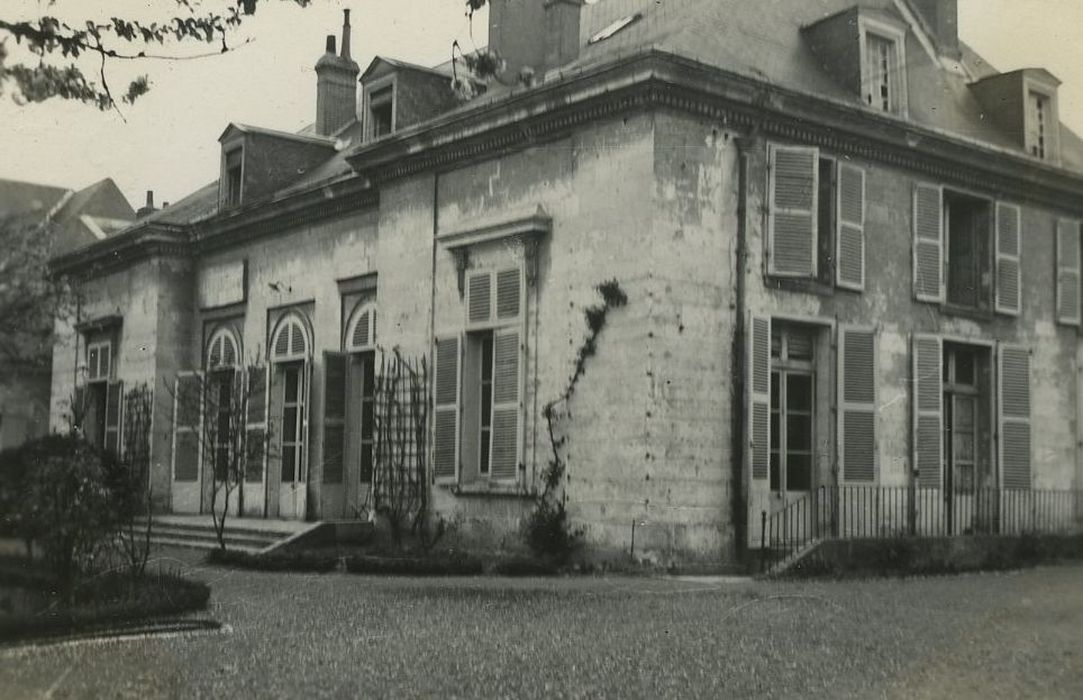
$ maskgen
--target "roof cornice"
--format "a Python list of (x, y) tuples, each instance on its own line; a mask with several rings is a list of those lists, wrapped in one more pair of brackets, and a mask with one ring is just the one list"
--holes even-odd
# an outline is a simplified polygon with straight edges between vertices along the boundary
[(183, 227), (169, 225), (153, 222), (148, 222), (112, 237), (54, 258), (49, 263), (49, 270), (53, 275), (83, 278), (98, 276), (152, 257), (184, 257), (191, 254), (191, 248), (187, 234)]
[(796, 92), (655, 49), (648, 50), (582, 71), (554, 82), (460, 110), (355, 149), (347, 158), (357, 172), (378, 183), (431, 170), (442, 170), (568, 135), (581, 124), (637, 110), (674, 109), (772, 139), (815, 145), (835, 153), (900, 168), (946, 184), (953, 183), (1022, 201), (1030, 201), (1083, 215), (1083, 175), (1033, 160), (1025, 155), (860, 108), (855, 104)]

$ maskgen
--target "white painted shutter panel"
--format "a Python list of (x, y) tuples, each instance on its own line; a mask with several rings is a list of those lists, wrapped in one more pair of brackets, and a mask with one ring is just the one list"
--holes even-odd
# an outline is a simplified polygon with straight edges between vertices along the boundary
[(772, 275), (795, 277), (814, 277), (817, 273), (817, 258), (818, 152), (816, 148), (770, 146), (770, 195), (769, 224), (770, 246), (767, 272)]
[(997, 202), (996, 209), (996, 300), (995, 308), (998, 313), (1016, 316), (1021, 312), (1021, 209), (1017, 206)]
[(1068, 220), (1058, 220), (1056, 229), (1057, 243), (1057, 319), (1060, 323), (1079, 326), (1081, 320), (1080, 305), (1080, 285), (1081, 271), (1079, 226), (1077, 222)]
[(245, 481), (251, 483), (262, 482), (266, 467), (268, 432), (267, 428), (268, 398), (268, 367), (253, 365), (246, 369), (246, 412)]
[(913, 421), (912, 442), (914, 457), (914, 467), (918, 473), (918, 485), (923, 488), (940, 488), (942, 483), (941, 476), (943, 453), (943, 363), (942, 340), (937, 336), (915, 334), (912, 339), (912, 391)]
[(866, 253), (865, 230), (865, 170), (842, 162), (838, 164), (836, 255), (836, 284), (840, 287), (861, 292), (865, 287)]
[(999, 426), (999, 456), (1004, 489), (1031, 489), (1031, 406), (1030, 352), (1028, 348), (1014, 345), (1001, 345), (998, 352), (999, 392), (998, 410)]
[(839, 415), (838, 423), (839, 456), (842, 478), (846, 482), (876, 482), (878, 473), (876, 427), (877, 413), (876, 360), (876, 333), (874, 328), (847, 326), (839, 326), (838, 337)]
[(753, 316), (750, 321), (749, 338), (749, 363), (747, 376), (749, 400), (748, 416), (749, 456), (749, 468), (750, 478), (755, 482), (761, 482), (766, 490), (770, 475), (770, 462), (771, 358), (771, 318)]
[[(311, 449), (310, 435), (311, 401), (312, 396), (313, 364), (310, 358), (306, 357), (302, 371), (304, 384), (303, 393), (301, 445), (301, 481), (307, 485), (309, 477), (308, 473)], [(300, 327), (296, 327), (297, 333), (300, 334)]]
[(434, 475), (436, 480), (442, 482), (453, 482), (457, 476), (459, 459), (459, 389), (461, 378), (461, 340), (457, 335), (443, 338), (437, 338), (435, 356), (434, 407)]
[(175, 379), (174, 388), (172, 472), (174, 480), (180, 482), (198, 482), (201, 470), (202, 447), (201, 443), (203, 427), (204, 401), (203, 391), (204, 387), (203, 373), (180, 373)]
[(503, 321), (518, 318), (521, 310), (521, 295), (522, 274), (519, 268), (499, 271), (496, 276), (496, 319)]
[(493, 399), (491, 441), (491, 478), (500, 481), (514, 481), (518, 475), (520, 435), (520, 400), (521, 360), (520, 335), (518, 329), (504, 329), (494, 332), (493, 387)]
[(491, 272), (480, 272), (467, 274), (466, 295), (467, 325), (485, 324), (493, 319), (492, 276)]
[(921, 301), (942, 303), (945, 299), (943, 241), (943, 200), (942, 187), (924, 184), (917, 184), (914, 195), (913, 219), (914, 253), (913, 267), (914, 275), (913, 282), (915, 298)]

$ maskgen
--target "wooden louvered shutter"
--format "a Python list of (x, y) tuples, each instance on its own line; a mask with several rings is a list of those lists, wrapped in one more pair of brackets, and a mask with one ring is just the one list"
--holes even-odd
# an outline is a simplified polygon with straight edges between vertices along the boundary
[(245, 480), (250, 483), (258, 483), (262, 481), (265, 472), (268, 436), (267, 431), (267, 368), (260, 366), (249, 366), (245, 380), (247, 388), (246, 425)]
[(199, 481), (202, 458), (203, 418), (204, 410), (204, 382), (202, 373), (182, 373), (177, 376), (174, 386), (173, 437), (173, 479), (179, 482), (195, 482)]
[(866, 253), (865, 232), (865, 171), (861, 168), (840, 162), (838, 165), (836, 253), (836, 284), (840, 287), (861, 292), (865, 286)]
[(1031, 489), (1031, 420), (1030, 353), (1028, 347), (1001, 345), (998, 352), (999, 394), (998, 408), (999, 430), (999, 457), (1004, 489)]
[(115, 456), (120, 457), (123, 396), (123, 382), (117, 381), (107, 384), (105, 415), (105, 431), (104, 448), (109, 451)]
[(503, 321), (518, 318), (520, 314), (521, 304), (521, 284), (522, 276), (520, 268), (499, 271), (496, 276), (496, 319)]
[(322, 438), (323, 483), (343, 484), (343, 471), (345, 448), (346, 396), (348, 384), (347, 377), (348, 357), (345, 353), (331, 352), (324, 352), (325, 381), (324, 386), (324, 408)]
[(762, 482), (766, 489), (770, 475), (770, 466), (771, 354), (771, 320), (767, 317), (753, 317), (750, 322), (749, 342), (748, 389), (749, 396), (748, 427), (749, 444), (748, 455), (750, 478), (755, 482)]
[(915, 298), (920, 301), (943, 303), (945, 299), (943, 240), (943, 196), (942, 187), (924, 184), (918, 184), (915, 189), (913, 211), (913, 284)]
[(996, 312), (1009, 315), (1019, 315), (1021, 307), (1021, 212), (1018, 206), (998, 202), (996, 206), (996, 236), (995, 245), (996, 267), (996, 283), (995, 306)]
[(876, 482), (878, 474), (877, 437), (876, 433), (877, 411), (876, 333), (873, 327), (839, 326), (838, 351), (838, 395), (839, 399), (838, 424), (838, 452), (842, 480), (849, 482)]
[(795, 277), (815, 277), (817, 273), (817, 259), (818, 151), (814, 148), (770, 146), (770, 198), (769, 221), (770, 246), (767, 272), (772, 275)]
[(371, 345), (373, 341), (370, 331), (370, 318), (371, 310), (367, 310), (360, 315), (356, 322), (350, 342), (351, 347), (358, 349), (365, 348)]
[(912, 390), (913, 422), (912, 443), (914, 455), (914, 467), (918, 474), (918, 484), (923, 488), (940, 488), (943, 453), (943, 356), (941, 337), (928, 335), (914, 335), (912, 341)]
[(434, 476), (437, 481), (452, 482), (457, 478), (459, 459), (459, 391), (461, 375), (461, 339), (457, 336), (437, 338), (436, 343), (434, 402)]
[(519, 461), (520, 410), (520, 334), (518, 329), (503, 329), (494, 332), (493, 389), (491, 469), (491, 479), (511, 482), (517, 478)]
[(281, 328), (275, 342), (273, 349), (273, 357), (289, 357), (291, 344), (290, 339), (292, 332), (292, 324), (287, 324)]
[(1080, 303), (1081, 288), (1080, 231), (1077, 223), (1069, 220), (1058, 220), (1056, 229), (1057, 245), (1057, 272), (1056, 289), (1057, 319), (1060, 323), (1078, 326), (1081, 320)]
[(486, 324), (492, 320), (492, 274), (487, 272), (468, 273), (466, 288), (466, 299), (467, 321), (468, 325)]
[(307, 350), (306, 345), (305, 334), (299, 323), (295, 322), (291, 324), (290, 354), (296, 356), (300, 356), (305, 354)]
[[(302, 390), (303, 402), (301, 410), (302, 414), (301, 439), (300, 449), (301, 453), (301, 481), (307, 484), (309, 477), (309, 458), (311, 453), (310, 430), (313, 365), (312, 361), (306, 356), (302, 369), (303, 385)], [(295, 329), (300, 333), (300, 328)]]

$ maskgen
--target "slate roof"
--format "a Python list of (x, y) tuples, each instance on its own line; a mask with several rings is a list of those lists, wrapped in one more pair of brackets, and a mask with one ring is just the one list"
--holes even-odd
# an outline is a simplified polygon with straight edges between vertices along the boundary
[(55, 227), (55, 235), (52, 240), (53, 254), (62, 254), (97, 241), (122, 229), (135, 219), (135, 212), (112, 179), (106, 178), (78, 191), (45, 185), (9, 180), (0, 180), (0, 217), (12, 217), (23, 224), (36, 225), (49, 220)]
[(71, 194), (71, 189), (7, 179), (0, 179), (0, 217), (6, 217), (37, 212), (43, 216), (54, 209), (66, 196)]

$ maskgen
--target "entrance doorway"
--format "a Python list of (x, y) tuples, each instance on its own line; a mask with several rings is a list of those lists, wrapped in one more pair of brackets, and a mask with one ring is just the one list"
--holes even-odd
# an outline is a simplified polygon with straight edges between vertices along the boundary
[(991, 445), (992, 439), (991, 356), (989, 349), (978, 346), (945, 342), (943, 353), (944, 407), (944, 450), (943, 489), (945, 524), (948, 535), (988, 531), (992, 527), (997, 503)]
[(304, 458), (305, 412), (306, 380), (303, 362), (278, 365), (277, 400), (281, 407), (281, 420), (279, 438), (280, 481), (278, 491), (278, 508), (280, 517), (291, 519), (303, 519), (306, 514), (307, 481), (306, 462)]

